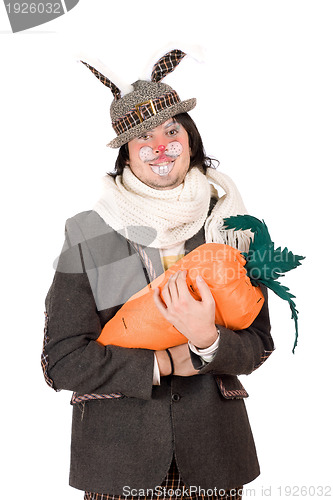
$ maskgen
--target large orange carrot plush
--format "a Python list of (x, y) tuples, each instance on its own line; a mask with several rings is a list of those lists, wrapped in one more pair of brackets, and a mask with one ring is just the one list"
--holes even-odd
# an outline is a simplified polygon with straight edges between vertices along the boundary
[(171, 275), (181, 270), (187, 270), (187, 284), (190, 292), (196, 300), (201, 300), (196, 285), (196, 277), (200, 274), (208, 285), (216, 303), (215, 323), (234, 330), (240, 330), (249, 327), (260, 311), (265, 300), (258, 284), (263, 283), (289, 302), (295, 322), (296, 330), (295, 348), (297, 341), (297, 311), (288, 288), (281, 286), (276, 280), (285, 272), (298, 266), (304, 257), (294, 255), (285, 248), (282, 252), (280, 248), (275, 250), (265, 224), (252, 216), (235, 216), (225, 220), (225, 228), (239, 230), (249, 229), (255, 234), (248, 253), (242, 253), (230, 246), (216, 243), (203, 244), (185, 256), (149, 285), (130, 298), (104, 327), (97, 341), (104, 346), (110, 344), (126, 347), (146, 348), (156, 350), (164, 349), (185, 343), (187, 339), (165, 319), (156, 307), (153, 297), (155, 287), (162, 289)]

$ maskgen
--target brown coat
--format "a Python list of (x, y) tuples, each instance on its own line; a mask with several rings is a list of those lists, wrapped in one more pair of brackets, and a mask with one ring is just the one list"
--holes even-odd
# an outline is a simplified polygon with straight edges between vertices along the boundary
[[(46, 302), (47, 323), (43, 356), (43, 364), (48, 383), (56, 390), (63, 389), (74, 391), (71, 456), (70, 484), (78, 489), (122, 495), (124, 486), (139, 489), (155, 488), (165, 477), (174, 453), (183, 480), (189, 486), (200, 486), (204, 488), (231, 488), (250, 482), (260, 473), (252, 435), (243, 399), (247, 394), (236, 375), (248, 374), (260, 366), (274, 348), (270, 333), (267, 299), (256, 321), (244, 331), (232, 331), (222, 327), (219, 348), (212, 362), (204, 365), (199, 357), (191, 353), (194, 366), (200, 369), (199, 375), (191, 377), (163, 377), (160, 386), (152, 386), (154, 357), (153, 351), (99, 345), (96, 341), (104, 325), (131, 295), (147, 284), (149, 271), (138, 254), (124, 237), (107, 226), (94, 211), (79, 214), (66, 222), (66, 240)], [(158, 250), (146, 249), (158, 275), (163, 272)], [(204, 242), (203, 229), (186, 243), (186, 253)]]

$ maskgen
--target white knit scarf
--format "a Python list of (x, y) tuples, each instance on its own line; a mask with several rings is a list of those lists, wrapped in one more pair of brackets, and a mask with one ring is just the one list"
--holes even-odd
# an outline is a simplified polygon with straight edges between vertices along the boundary
[[(204, 224), (206, 242), (212, 242), (225, 243), (235, 247), (242, 251), (246, 251), (249, 243), (249, 236), (244, 232), (223, 229), (223, 219), (231, 215), (245, 214), (246, 210), (239, 192), (232, 180), (226, 175), (209, 167), (205, 175), (196, 167), (191, 168), (187, 174), (183, 183), (175, 188), (168, 190), (153, 189), (142, 182), (133, 174), (129, 167), (125, 167), (122, 176), (112, 177), (108, 175), (104, 177), (105, 189), (100, 199), (93, 208), (108, 225), (131, 240), (142, 245), (158, 248), (169, 248), (194, 236)], [(211, 214), (207, 219), (211, 196), (218, 194), (210, 182), (215, 183), (224, 190), (225, 195), (219, 198)]]

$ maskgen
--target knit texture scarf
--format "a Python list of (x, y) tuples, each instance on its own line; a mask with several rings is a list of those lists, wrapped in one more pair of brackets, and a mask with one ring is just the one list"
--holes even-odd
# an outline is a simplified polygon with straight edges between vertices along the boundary
[[(141, 245), (159, 248), (169, 248), (192, 237), (204, 226), (206, 242), (226, 243), (237, 248), (242, 251), (246, 251), (250, 240), (248, 235), (243, 232), (223, 229), (223, 219), (231, 215), (245, 214), (246, 210), (239, 192), (232, 180), (226, 175), (211, 168), (204, 174), (196, 167), (191, 168), (187, 174), (183, 183), (175, 188), (167, 190), (154, 189), (141, 182), (132, 172), (129, 167), (125, 167), (122, 176), (112, 177), (108, 175), (104, 177), (104, 193), (93, 208), (107, 224), (130, 240)], [(215, 184), (223, 189), (225, 193), (217, 202), (207, 219), (211, 196), (218, 198), (217, 192), (211, 183)]]

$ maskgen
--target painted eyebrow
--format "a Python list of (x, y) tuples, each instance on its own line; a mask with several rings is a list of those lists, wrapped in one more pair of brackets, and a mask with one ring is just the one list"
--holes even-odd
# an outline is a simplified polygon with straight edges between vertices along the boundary
[(163, 127), (166, 129), (172, 127), (176, 125), (177, 125), (179, 129), (179, 125), (178, 122), (174, 121), (171, 122)]

